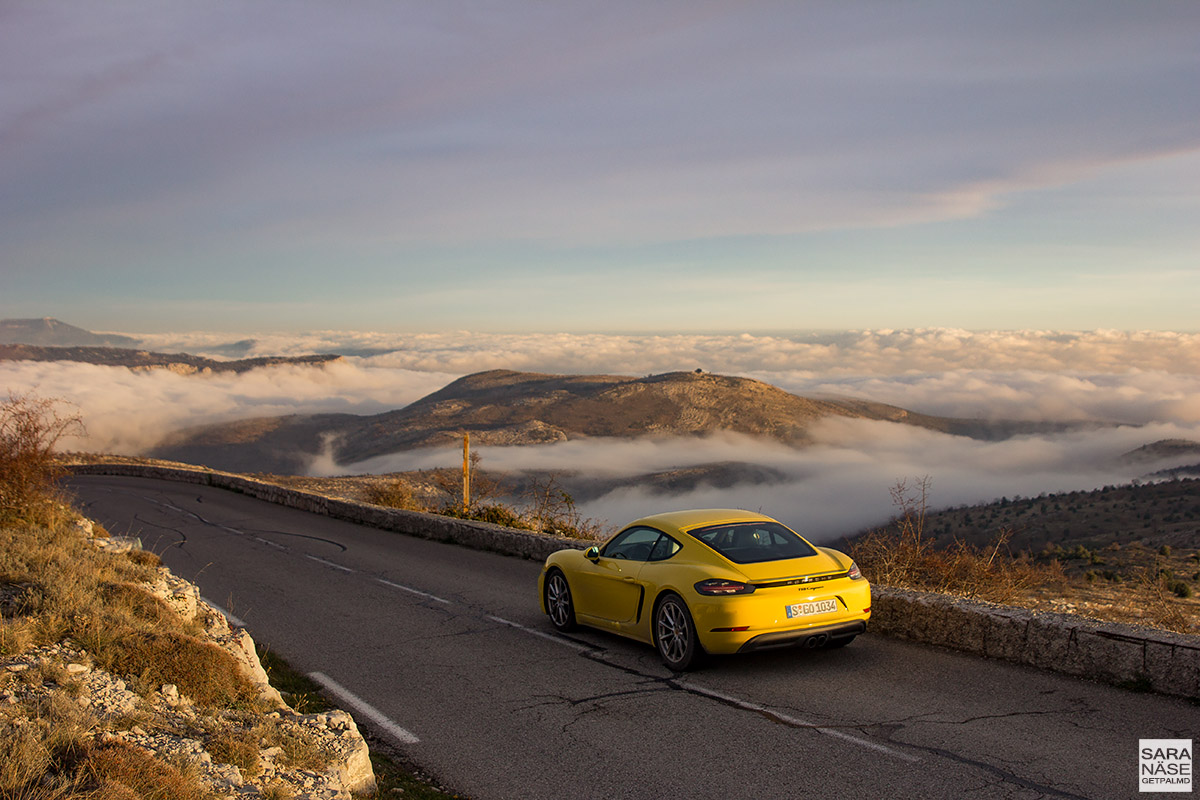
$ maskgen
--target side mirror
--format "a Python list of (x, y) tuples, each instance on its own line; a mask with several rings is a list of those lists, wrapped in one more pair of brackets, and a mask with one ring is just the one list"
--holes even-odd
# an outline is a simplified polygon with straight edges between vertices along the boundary
[(599, 548), (596, 546), (591, 546), (586, 550), (584, 554), (586, 558), (596, 563), (599, 559)]

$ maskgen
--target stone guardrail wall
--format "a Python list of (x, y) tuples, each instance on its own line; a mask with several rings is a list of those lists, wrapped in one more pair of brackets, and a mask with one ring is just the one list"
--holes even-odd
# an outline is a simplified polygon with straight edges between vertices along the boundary
[[(1115, 623), (1105, 623), (1075, 616), (994, 605), (951, 596), (874, 586), (870, 631), (1131, 688), (1200, 700), (1200, 638)], [(169, 468), (128, 464), (86, 464), (69, 467), (72, 473), (153, 478), (207, 485), (239, 492), (270, 502), (394, 532), (539, 561), (556, 550), (572, 546), (583, 550), (590, 542), (516, 530), (492, 524), (369, 505), (286, 488), (236, 474), (200, 469)]]
[(457, 544), (475, 549), (540, 561), (554, 551), (573, 546), (582, 549), (594, 543), (518, 530), (484, 522), (465, 520), (433, 514), (381, 507), (288, 488), (236, 474), (198, 468), (192, 469), (118, 464), (83, 464), (68, 466), (68, 471), (80, 475), (102, 475), (153, 478), (212, 486), (229, 490), (281, 505), (385, 530), (437, 541)]
[(957, 597), (874, 586), (870, 631), (1095, 680), (1127, 688), (1196, 699), (1200, 699), (1200, 636), (1191, 636), (1115, 623), (1106, 623), (1072, 615), (1037, 611), (973, 601)]

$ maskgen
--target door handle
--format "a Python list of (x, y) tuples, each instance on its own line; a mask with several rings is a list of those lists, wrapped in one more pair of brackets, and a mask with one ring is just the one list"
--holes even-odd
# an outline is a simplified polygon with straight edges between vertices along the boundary
[(633, 582), (634, 580), (635, 579), (631, 576), (626, 576), (622, 579), (626, 582)]

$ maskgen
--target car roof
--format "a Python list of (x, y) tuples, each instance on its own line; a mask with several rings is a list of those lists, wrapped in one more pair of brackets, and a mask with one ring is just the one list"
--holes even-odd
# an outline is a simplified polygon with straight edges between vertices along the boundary
[(772, 518), (759, 513), (738, 509), (693, 509), (660, 513), (639, 519), (625, 526), (626, 528), (638, 525), (642, 525), (660, 529), (667, 528), (684, 531), (704, 526), (736, 522), (746, 522), (777, 521)]

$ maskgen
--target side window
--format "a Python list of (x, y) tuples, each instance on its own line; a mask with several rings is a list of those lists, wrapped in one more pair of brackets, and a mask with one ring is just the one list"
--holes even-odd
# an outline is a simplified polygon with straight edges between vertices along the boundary
[(640, 561), (645, 561), (650, 559), (652, 551), (661, 535), (659, 531), (644, 527), (635, 527), (622, 532), (607, 543), (601, 552), (602, 557)]
[(649, 558), (650, 561), (661, 561), (669, 558), (681, 549), (681, 545), (678, 542), (662, 533), (652, 549)]

